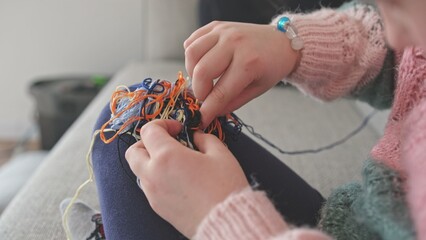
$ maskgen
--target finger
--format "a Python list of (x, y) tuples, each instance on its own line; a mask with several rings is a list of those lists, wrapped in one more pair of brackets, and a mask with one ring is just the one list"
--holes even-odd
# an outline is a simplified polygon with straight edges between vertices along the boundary
[(209, 153), (222, 152), (226, 150), (227, 150), (224, 144), (215, 136), (211, 134), (207, 134), (200, 131), (198, 131), (194, 133), (194, 143), (197, 147), (200, 152), (208, 154)]
[(232, 112), (238, 109), (247, 103), (263, 93), (268, 89), (264, 90), (260, 89), (261, 88), (257, 86), (253, 86), (249, 85), (235, 98), (220, 112), (219, 111), (219, 115), (224, 115), (228, 113)]
[(185, 49), (193, 43), (191, 42), (193, 42), (200, 37), (210, 32), (213, 28), (219, 24), (219, 21), (212, 21), (212, 22), (200, 28), (192, 33), (184, 42), (184, 49)]
[(134, 144), (128, 148), (125, 154), (125, 157), (128, 162), (131, 169), (136, 176), (140, 177), (144, 175), (143, 173), (150, 159), (150, 157), (144, 146), (141, 141), (138, 141), (138, 142)]
[(220, 78), (201, 106), (200, 110), (202, 117), (202, 124), (201, 124), (203, 128), (207, 127), (215, 117), (225, 109), (229, 103), (239, 95), (240, 95), (243, 89), (251, 82), (247, 80), (250, 76), (246, 70), (237, 66), (233, 66), (234, 62), (233, 61), (225, 72)]
[(213, 87), (213, 81), (224, 73), (231, 63), (233, 55), (231, 51), (219, 44), (215, 46), (203, 56), (195, 66), (193, 75), (192, 86), (195, 96), (202, 101), (206, 99), (207, 95), (212, 91)]
[(181, 131), (182, 127), (181, 123), (175, 120), (155, 120), (148, 123), (142, 127), (141, 132), (141, 140), (145, 146), (146, 150), (151, 156), (160, 150), (165, 146), (169, 147), (178, 147), (182, 146), (175, 138), (180, 131)]
[(189, 46), (185, 49), (185, 65), (187, 72), (188, 73), (191, 78), (193, 75), (194, 68), (201, 58), (211, 49), (217, 44), (219, 37), (217, 34), (206, 34), (197, 39)]

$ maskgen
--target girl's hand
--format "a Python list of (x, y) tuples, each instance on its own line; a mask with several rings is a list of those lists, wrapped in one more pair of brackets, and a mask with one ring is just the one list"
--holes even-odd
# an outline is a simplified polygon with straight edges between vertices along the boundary
[(146, 124), (142, 129), (141, 134), (142, 140), (131, 146), (126, 153), (126, 158), (132, 170), (139, 178), (145, 194), (155, 212), (170, 223), (187, 237), (192, 237), (195, 233), (197, 227), (212, 208), (224, 200), (233, 192), (241, 190), (249, 185), (237, 160), (221, 141), (212, 135), (196, 132), (194, 136), (194, 141), (199, 151), (192, 150), (184, 146), (174, 138), (181, 131), (181, 124), (173, 120), (156, 120)]
[[(202, 119), (202, 126), (206, 127), (216, 116), (230, 112), (240, 107), (252, 99), (262, 94), (292, 72), (295, 67), (299, 57), (299, 53), (293, 50), (290, 45), (290, 41), (285, 34), (276, 30), (270, 25), (264, 25), (215, 21), (197, 30), (184, 42), (186, 67), (188, 74), (192, 77), (194, 94), (199, 99), (204, 101), (201, 107)], [(218, 82), (214, 84), (215, 78), (219, 78)]]

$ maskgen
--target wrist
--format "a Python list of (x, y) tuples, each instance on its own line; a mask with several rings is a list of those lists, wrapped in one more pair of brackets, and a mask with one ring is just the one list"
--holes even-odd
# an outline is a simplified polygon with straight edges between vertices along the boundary
[(296, 28), (289, 17), (285, 16), (281, 16), (283, 17), (278, 18), (275, 24), (277, 30), (282, 33), (288, 38), (291, 49), (295, 52), (295, 57), (292, 59), (295, 59), (294, 63), (292, 67), (289, 75), (291, 75), (297, 68), (300, 62), (301, 56), (301, 51), (304, 47), (304, 41), (299, 37), (298, 32)]
[(296, 50), (291, 46), (292, 40), (284, 33), (278, 30), (276, 20), (275, 23), (273, 22), (268, 26), (273, 33), (275, 39), (272, 45), (273, 50), (272, 50), (276, 60), (276, 64), (275, 69), (280, 70), (279, 76), (279, 80), (286, 78), (290, 75), (297, 70), (302, 57), (301, 50)]
[(279, 75), (283, 75), (281, 79), (285, 78), (295, 72), (300, 64), (301, 59), (302, 55), (300, 50), (294, 50), (291, 46), (291, 40), (282, 33), (275, 29), (275, 30), (277, 37), (277, 49), (280, 65), (278, 69), (282, 69), (284, 71)]
[(295, 27), (289, 17), (285, 16), (283, 16), (278, 19), (276, 26), (277, 30), (285, 34), (289, 39), (291, 43), (291, 47), (296, 51), (303, 49), (304, 45), (304, 41), (299, 37), (297, 29)]

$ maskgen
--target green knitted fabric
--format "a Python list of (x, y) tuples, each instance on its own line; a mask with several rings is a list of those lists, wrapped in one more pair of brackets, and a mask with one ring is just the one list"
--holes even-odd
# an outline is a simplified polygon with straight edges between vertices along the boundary
[(320, 227), (326, 232), (339, 240), (357, 240), (366, 239), (403, 240), (415, 239), (415, 235), (405, 200), (405, 194), (402, 187), (402, 180), (396, 172), (382, 164), (372, 160), (367, 160), (364, 166), (362, 184), (354, 183), (348, 184), (336, 190), (328, 199), (322, 210), (322, 218), (320, 222)]
[(383, 66), (380, 72), (375, 79), (371, 81), (366, 85), (352, 92), (348, 97), (350, 98), (354, 98), (361, 101), (366, 102), (375, 108), (380, 110), (390, 108), (393, 102), (394, 96), (394, 92), (396, 87), (395, 72), (395, 58), (393, 50), (388, 50), (387, 54), (384, 61)]
[[(369, 104), (373, 107), (380, 110), (390, 108), (393, 102), (394, 98), (394, 93), (396, 86), (396, 71), (395, 64), (396, 66), (395, 53), (389, 47), (381, 69), (377, 76), (365, 85), (355, 89), (347, 96), (347, 98), (356, 99), (365, 102)], [(336, 10), (340, 11), (344, 11), (353, 8), (359, 4), (366, 4), (371, 5), (371, 1), (363, 0), (356, 0), (345, 3)]]

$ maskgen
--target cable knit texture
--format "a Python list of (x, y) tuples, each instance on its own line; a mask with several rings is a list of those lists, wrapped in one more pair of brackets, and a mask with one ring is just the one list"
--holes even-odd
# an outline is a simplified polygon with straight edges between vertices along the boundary
[[(394, 89), (393, 105), (384, 134), (371, 153), (372, 160), (366, 163), (363, 174), (363, 182), (346, 185), (334, 192), (324, 207), (321, 224), (326, 229), (336, 228), (328, 233), (338, 239), (412, 239), (416, 233), (418, 239), (426, 240), (426, 79), (426, 59), (422, 56), (423, 50), (416, 48), (407, 48), (396, 55), (397, 68), (396, 85), (387, 89)], [(299, 66), (287, 80), (309, 95), (326, 101), (349, 95), (364, 88), (381, 77), (394, 78), (392, 74), (382, 74), (389, 55), (385, 45), (383, 30), (379, 17), (373, 8), (351, 3), (341, 11), (325, 9), (309, 14), (289, 15), (305, 44)], [(198, 228), (195, 239), (271, 239), (275, 240), (294, 239), (330, 239), (327, 235), (313, 229), (294, 229), (282, 219), (264, 193), (247, 189), (242, 192), (234, 194), (213, 209)], [(380, 82), (394, 84), (394, 79)], [(382, 83), (371, 86), (383, 87)], [(271, 24), (276, 23), (278, 17)]]

